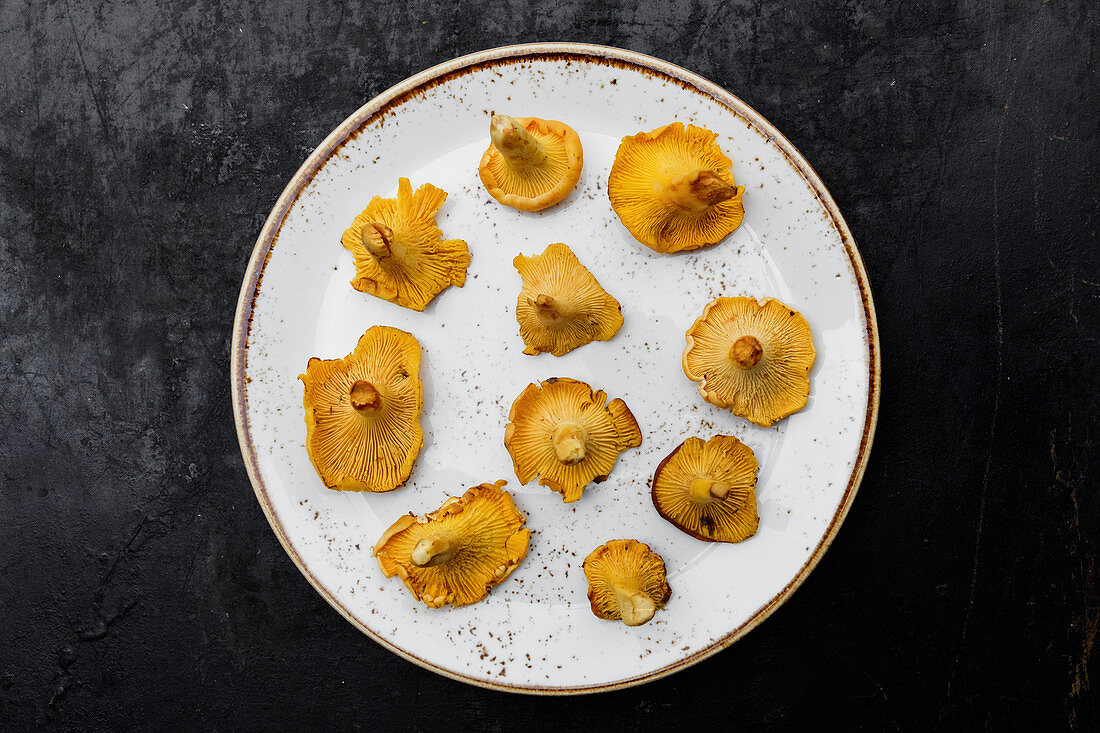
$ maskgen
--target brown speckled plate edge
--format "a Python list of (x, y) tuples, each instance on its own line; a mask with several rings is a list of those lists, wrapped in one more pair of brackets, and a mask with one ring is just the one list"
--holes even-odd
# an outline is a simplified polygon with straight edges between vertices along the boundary
[[(880, 351), (877, 323), (866, 270), (851, 233), (834, 200), (812, 167), (779, 131), (743, 101), (708, 80), (672, 64), (643, 54), (606, 46), (565, 43), (537, 43), (496, 48), (457, 58), (418, 73), (369, 101), (334, 130), (306, 160), (283, 191), (260, 232), (243, 281), (234, 321), (230, 364), (231, 394), (235, 423), (244, 462), (256, 496), (274, 532), (291, 559), (317, 592), (350, 623), (388, 650), (420, 666), (447, 677), (481, 687), (519, 693), (550, 695), (584, 694), (620, 689), (665, 677), (725, 649), (761, 623), (797, 589), (825, 554), (848, 512), (864, 474), (877, 421), (880, 392)], [(265, 267), (285, 216), (301, 192), (334, 152), (364, 125), (421, 90), (472, 69), (545, 57), (563, 57), (576, 61), (620, 66), (674, 81), (686, 89), (711, 97), (747, 121), (782, 151), (824, 207), (843, 243), (859, 285), (868, 333), (869, 396), (860, 448), (841, 503), (821, 540), (795, 577), (774, 597), (755, 612), (745, 623), (704, 649), (663, 668), (638, 676), (606, 684), (569, 687), (545, 687), (491, 683), (445, 670), (407, 652), (370, 631), (351, 614), (306, 567), (274, 511), (258, 465), (257, 452), (251, 436), (247, 406), (247, 348), (253, 307)]]

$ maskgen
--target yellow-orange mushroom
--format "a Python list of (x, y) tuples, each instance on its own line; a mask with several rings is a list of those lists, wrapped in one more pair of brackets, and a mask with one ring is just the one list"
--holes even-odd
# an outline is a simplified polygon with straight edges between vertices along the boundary
[(578, 182), (583, 164), (583, 153), (579, 137), (573, 129), (562, 122), (531, 117), (514, 118), (498, 114), (492, 117), (490, 127), (491, 143), (479, 163), (479, 176), (491, 196), (502, 204), (528, 212), (540, 211), (564, 199)]
[(516, 314), (525, 354), (534, 355), (547, 352), (560, 356), (595, 340), (610, 340), (624, 323), (619, 302), (604, 290), (597, 280), (579, 261), (573, 252), (565, 244), (557, 243), (548, 246), (542, 254), (529, 257), (521, 254), (514, 258), (513, 264), (521, 276), (523, 284), (517, 302)]
[(621, 451), (641, 445), (642, 436), (635, 418), (621, 399), (614, 399), (608, 405), (606, 393), (594, 391), (587, 383), (567, 378), (553, 378), (537, 384), (530, 384), (513, 403), (505, 433), (505, 445), (511, 456), (518, 479), (525, 485), (539, 476), (539, 483), (562, 495), (566, 503), (578, 500), (589, 483), (606, 481)]
[(700, 540), (735, 543), (755, 535), (759, 525), (756, 496), (757, 462), (753, 451), (734, 436), (718, 435), (705, 442), (698, 437), (690, 437), (665, 458), (656, 469), (652, 483), (651, 496), (657, 512), (680, 530)]
[(773, 298), (721, 297), (710, 302), (687, 333), (687, 345), (682, 358), (683, 369), (688, 378), (699, 383), (698, 391), (704, 399), (764, 427), (803, 408), (807, 403), (810, 387), (809, 373), (816, 356), (809, 324), (798, 311)]
[(694, 249), (718, 243), (740, 226), (744, 217), (743, 197), (744, 187), (735, 185), (730, 169), (732, 163), (715, 142), (717, 135), (706, 129), (677, 122), (649, 132), (623, 138), (609, 176), (608, 192), (612, 207), (624, 225), (637, 240), (658, 252), (667, 253)]
[(658, 609), (664, 608), (671, 596), (671, 589), (667, 581), (664, 560), (645, 544), (633, 539), (608, 541), (589, 554), (584, 561), (583, 569), (589, 584), (588, 596), (593, 614), (600, 619), (621, 621), (628, 626), (639, 626), (651, 620)]
[(463, 496), (450, 498), (437, 510), (421, 518), (411, 514), (400, 517), (380, 538), (372, 551), (386, 577), (397, 575), (416, 598), (433, 609), (449, 604), (460, 606), (475, 603), (486, 598), (492, 588), (505, 580), (525, 558), (531, 533), (523, 527), (527, 518), (516, 509), (512, 496), (501, 488), (507, 483), (501, 480), (491, 484), (485, 483), (467, 490)]
[(435, 215), (447, 197), (446, 192), (429, 184), (423, 184), (414, 192), (408, 178), (399, 178), (397, 197), (392, 199), (375, 196), (342, 235), (342, 245), (353, 254), (357, 274), (350, 282), (355, 289), (414, 310), (423, 311), (435, 296), (451, 285), (462, 287), (471, 256), (463, 240), (443, 240), (441, 231), (435, 222)]
[(306, 447), (309, 456), (325, 486), (333, 489), (375, 492), (389, 492), (406, 481), (422, 444), (422, 434), (419, 419), (423, 398), (419, 375), (420, 351), (418, 342), (411, 334), (392, 327), (373, 326), (362, 336), (352, 353), (341, 359), (324, 360), (314, 357), (309, 360), (305, 373), (298, 377), (304, 382), (304, 403), (307, 428)]

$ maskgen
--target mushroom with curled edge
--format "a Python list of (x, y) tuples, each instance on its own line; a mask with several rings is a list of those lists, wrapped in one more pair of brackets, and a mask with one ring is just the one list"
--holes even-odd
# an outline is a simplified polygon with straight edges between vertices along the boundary
[(341, 359), (323, 360), (316, 357), (310, 359), (304, 374), (298, 375), (304, 384), (304, 405), (307, 428), (306, 445), (307, 453), (326, 487), (341, 490), (385, 492), (395, 489), (407, 480), (422, 443), (422, 432), (419, 419), (423, 401), (419, 371), (421, 356), (418, 342), (411, 334), (392, 327), (374, 326), (363, 334), (353, 352)]
[(587, 383), (567, 378), (553, 378), (537, 384), (530, 384), (513, 403), (505, 433), (505, 445), (511, 456), (518, 479), (525, 485), (539, 476), (539, 483), (562, 495), (566, 503), (578, 500), (589, 483), (605, 481), (623, 450), (639, 446), (642, 438), (638, 423), (622, 399), (614, 399), (608, 404), (604, 391), (594, 391)]
[(809, 373), (816, 356), (809, 324), (798, 311), (773, 298), (719, 297), (709, 303), (687, 333), (687, 345), (682, 358), (683, 370), (688, 378), (699, 383), (698, 392), (706, 400), (766, 428), (806, 406), (810, 388)]
[(523, 527), (527, 518), (517, 510), (510, 494), (502, 489), (506, 482), (501, 480), (493, 484), (485, 483), (467, 490), (463, 496), (450, 498), (437, 510), (421, 517), (410, 514), (401, 517), (385, 531), (374, 547), (373, 553), (386, 577), (397, 575), (416, 598), (433, 609), (446, 605), (463, 606), (483, 600), (493, 587), (504, 581), (526, 556), (531, 532)]
[(589, 554), (583, 562), (583, 570), (589, 584), (588, 596), (593, 614), (603, 620), (620, 620), (627, 626), (639, 626), (651, 620), (658, 609), (664, 608), (671, 596), (671, 589), (667, 581), (665, 565), (661, 556), (651, 550), (648, 545), (633, 539), (608, 541)]
[(656, 469), (652, 483), (651, 496), (657, 512), (680, 530), (698, 539), (706, 541), (738, 543), (754, 535), (759, 527), (756, 492), (758, 466), (753, 450), (733, 436), (718, 435), (705, 442), (698, 437), (690, 437), (665, 458)]
[(637, 240), (658, 252), (667, 253), (694, 249), (718, 243), (741, 225), (744, 217), (743, 197), (744, 187), (735, 185), (730, 169), (732, 164), (715, 141), (718, 136), (707, 129), (676, 122), (651, 131), (623, 138), (609, 176), (608, 193), (612, 207), (624, 226)]
[(350, 282), (355, 289), (417, 311), (423, 311), (435, 296), (451, 285), (463, 286), (471, 256), (463, 240), (443, 240), (441, 231), (435, 222), (435, 215), (447, 198), (446, 192), (429, 184), (423, 184), (414, 193), (408, 178), (399, 178), (397, 197), (392, 199), (375, 196), (342, 235), (342, 245), (353, 254), (357, 274)]
[(548, 246), (541, 254), (533, 256), (517, 255), (512, 262), (524, 282), (517, 300), (516, 314), (525, 354), (534, 355), (547, 352), (560, 356), (594, 340), (610, 340), (624, 324), (619, 302), (607, 292), (565, 244), (556, 243)]
[(492, 117), (490, 127), (491, 144), (483, 155), (479, 165), (479, 176), (491, 196), (502, 204), (528, 212), (540, 211), (564, 199), (577, 184), (583, 165), (583, 154), (579, 136), (572, 128), (562, 122), (531, 117), (514, 118), (498, 114)]

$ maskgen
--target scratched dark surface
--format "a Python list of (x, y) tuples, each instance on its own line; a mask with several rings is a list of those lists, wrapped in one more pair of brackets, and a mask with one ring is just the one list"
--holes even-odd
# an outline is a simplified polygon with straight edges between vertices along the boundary
[[(1100, 289), (1097, 65), (1100, 5), (1088, 2), (856, 2), (666, 1), (637, 9), (634, 2), (363, 3), (53, 2), (1, 1), (0, 9), (0, 360), (0, 729), (179, 729), (340, 728), (438, 730), (465, 724), (485, 728), (667, 729), (671, 726), (872, 729), (1092, 727), (1100, 725), (1090, 662), (1100, 621), (1098, 421)], [(228, 343), (240, 278), (263, 220), (285, 183), (315, 145), (362, 102), (422, 68), (485, 47), (536, 40), (587, 40), (651, 53), (700, 73), (739, 95), (779, 127), (816, 167), (847, 217), (867, 264), (876, 300), (884, 357), (882, 411), (870, 464), (852, 513), (820, 566), (785, 606), (735, 647), (664, 681), (596, 697), (543, 700), (480, 690), (422, 671), (360, 635), (325, 604), (293, 567), (260, 513), (239, 456), (228, 396)]]

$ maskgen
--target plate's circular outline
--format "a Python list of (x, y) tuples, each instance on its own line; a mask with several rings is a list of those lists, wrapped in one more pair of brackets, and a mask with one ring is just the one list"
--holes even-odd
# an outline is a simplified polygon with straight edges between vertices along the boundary
[[(636, 52), (601, 45), (566, 43), (535, 43), (501, 47), (471, 54), (434, 66), (405, 80), (372, 99), (343, 122), (313, 151), (286, 186), (265, 222), (254, 247), (241, 288), (233, 326), (230, 361), (231, 396), (236, 429), (245, 466), (256, 495), (266, 517), (287, 554), (316, 591), (351, 624), (380, 645), (407, 660), (443, 676), (480, 687), (511, 692), (547, 695), (585, 694), (620, 689), (659, 679), (692, 665), (732, 645), (770, 615), (801, 585), (830, 546), (849, 510), (864, 474), (877, 422), (881, 384), (880, 351), (877, 322), (866, 270), (852, 235), (834, 200), (810, 164), (774, 126), (736, 96), (702, 77), (670, 63)], [(841, 502), (819, 544), (793, 579), (744, 623), (708, 647), (660, 669), (612, 683), (569, 687), (548, 687), (502, 684), (484, 681), (447, 670), (414, 656), (371, 631), (348, 611), (306, 567), (274, 511), (260, 473), (257, 452), (252, 440), (247, 408), (247, 347), (254, 303), (267, 261), (285, 217), (300, 193), (337, 149), (367, 123), (410, 97), (473, 68), (547, 57), (619, 66), (668, 79), (687, 89), (709, 96), (747, 121), (786, 156), (824, 207), (840, 237), (853, 268), (863, 304), (869, 348), (869, 393), (863, 432), (856, 461)]]

